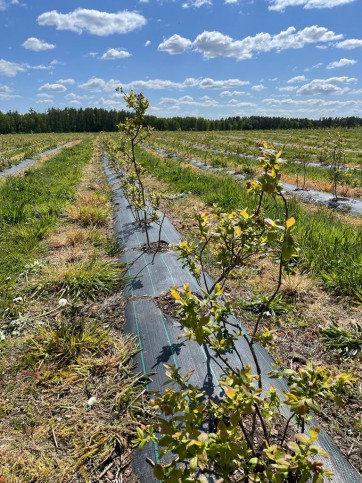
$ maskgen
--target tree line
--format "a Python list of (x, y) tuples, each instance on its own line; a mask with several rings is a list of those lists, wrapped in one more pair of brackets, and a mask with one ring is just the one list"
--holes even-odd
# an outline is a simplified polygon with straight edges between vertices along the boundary
[[(61, 109), (51, 108), (41, 114), (32, 109), (23, 115), (16, 111), (0, 112), (0, 134), (17, 133), (72, 132), (95, 132), (104, 131), (109, 132), (116, 131), (118, 124), (124, 121), (133, 114), (124, 110), (118, 111), (99, 108), (67, 108)], [(304, 118), (293, 118), (258, 116), (236, 116), (212, 120), (200, 117), (179, 117), (165, 118), (153, 116), (144, 116), (147, 124), (159, 130), (181, 131), (246, 130), (290, 129), (339, 128), (354, 128), (362, 125), (362, 118), (356, 117), (325, 117), (315, 120)]]

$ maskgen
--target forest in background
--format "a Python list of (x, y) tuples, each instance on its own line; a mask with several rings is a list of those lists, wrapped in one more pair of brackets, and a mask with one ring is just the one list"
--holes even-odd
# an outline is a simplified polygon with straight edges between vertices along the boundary
[[(99, 108), (67, 108), (61, 109), (51, 108), (41, 114), (32, 109), (23, 115), (16, 111), (0, 112), (0, 134), (19, 133), (68, 132), (97, 132), (102, 131), (111, 132), (117, 130), (117, 125), (132, 115), (124, 110), (118, 111)], [(211, 120), (200, 117), (177, 117), (165, 118), (153, 116), (146, 116), (146, 123), (160, 131), (209, 131), (218, 130), (222, 131), (237, 130), (300, 129), (329, 128), (354, 128), (362, 125), (362, 118), (356, 117), (331, 117), (314, 120), (303, 118), (293, 118), (258, 116), (238, 116)]]

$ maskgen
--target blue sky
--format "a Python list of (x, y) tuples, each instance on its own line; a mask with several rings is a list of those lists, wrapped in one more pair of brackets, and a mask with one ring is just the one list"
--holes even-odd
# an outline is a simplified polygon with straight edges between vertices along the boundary
[(42, 111), (52, 107), (98, 107), (121, 109), (125, 106), (121, 97), (114, 89), (119, 86), (144, 92), (151, 102), (150, 113), (161, 116), (187, 115), (204, 116), (212, 119), (233, 115), (268, 115), (317, 118), (324, 116), (362, 115), (361, 55), (362, 51), (362, 0), (144, 0), (140, 1), (54, 0), (0, 0), (0, 110), (6, 111), (10, 109), (25, 112), (31, 108)]

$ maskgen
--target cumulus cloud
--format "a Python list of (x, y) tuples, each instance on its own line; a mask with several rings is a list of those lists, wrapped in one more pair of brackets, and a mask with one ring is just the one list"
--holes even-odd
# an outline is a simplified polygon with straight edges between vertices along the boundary
[(110, 48), (112, 49), (108, 49), (102, 56), (101, 59), (110, 60), (116, 60), (126, 58), (131, 56), (131, 55), (128, 51), (115, 48)]
[(56, 82), (60, 84), (65, 84), (74, 85), (75, 81), (75, 80), (71, 78), (66, 78), (68, 79), (58, 79)]
[(230, 91), (226, 90), (228, 91), (223, 91), (220, 93), (220, 97), (232, 97), (242, 95), (246, 94), (245, 93), (245, 91), (241, 91), (233, 90), (235, 91)]
[(322, 95), (335, 94), (342, 94), (348, 91), (350, 87), (346, 87), (346, 84), (354, 83), (358, 79), (344, 76), (340, 77), (334, 77), (326, 79), (315, 79), (308, 83), (302, 86), (297, 90), (297, 94), (302, 95), (317, 95), (324, 94)]
[(297, 83), (302, 82), (306, 80), (306, 77), (303, 75), (299, 76), (296, 76), (292, 78), (287, 81), (288, 84), (295, 83)]
[(216, 80), (209, 78), (204, 78), (199, 81), (198, 85), (200, 88), (207, 89), (226, 89), (250, 84), (250, 82), (248, 81), (243, 81), (239, 79), (217, 80)]
[(194, 7), (199, 8), (205, 5), (212, 5), (212, 0), (188, 0), (182, 4), (182, 7), (185, 8)]
[(55, 10), (49, 11), (42, 14), (37, 18), (38, 24), (44, 26), (55, 26), (57, 30), (69, 30), (80, 34), (84, 31), (94, 35), (103, 36), (114, 34), (124, 34), (132, 31), (145, 25), (147, 20), (139, 13), (125, 10), (114, 13), (110, 13), (91, 9), (78, 8), (68, 14), (63, 14)]
[(19, 1), (17, 0), (0, 0), (0, 11), (6, 10), (10, 5), (15, 5), (19, 4)]
[(205, 31), (198, 35), (193, 42), (176, 34), (165, 40), (159, 45), (159, 49), (172, 54), (181, 53), (192, 47), (194, 50), (203, 54), (205, 58), (228, 57), (232, 57), (241, 60), (252, 58), (255, 53), (264, 52), (268, 52), (274, 50), (278, 52), (287, 49), (298, 49), (312, 43), (327, 42), (342, 39), (343, 35), (335, 33), (327, 28), (314, 25), (298, 31), (292, 26), (283, 31), (274, 35), (263, 32), (259, 33), (254, 36), (249, 36), (239, 40), (235, 40), (228, 36), (216, 31)]
[(283, 12), (287, 7), (296, 6), (303, 6), (304, 9), (314, 9), (331, 8), (351, 3), (356, 0), (271, 0), (268, 9), (274, 11)]
[(177, 108), (181, 106), (207, 107), (223, 107), (218, 101), (210, 98), (206, 96), (199, 101), (195, 101), (191, 96), (184, 96), (177, 98), (161, 97), (159, 104), (159, 106), (170, 108)]
[(346, 49), (347, 50), (351, 50), (360, 47), (362, 47), (362, 39), (346, 39), (346, 40), (339, 42), (335, 44), (335, 47), (340, 48)]
[(0, 59), (0, 75), (3, 75), (8, 77), (12, 77), (16, 76), (18, 72), (24, 72), (26, 69), (23, 65), (16, 63), (4, 60), (5, 59)]
[(38, 88), (39, 91), (43, 91), (56, 92), (54, 93), (61, 92), (65, 92), (67, 89), (64, 85), (56, 83), (54, 84), (47, 83)]
[(145, 47), (147, 47), (151, 45), (151, 41), (149, 40), (148, 39), (145, 43)]
[(357, 104), (362, 105), (362, 101), (330, 101), (331, 100), (326, 101), (323, 99), (315, 99), (299, 100), (288, 98), (281, 99), (273, 98), (265, 98), (262, 102), (268, 105), (273, 106), (304, 106), (327, 107), (336, 107), (340, 108), (350, 106), (355, 106), (357, 102)]
[(100, 91), (105, 88), (106, 83), (103, 79), (95, 77), (93, 77), (86, 82), (79, 85), (80, 88), (92, 91)]
[(215, 80), (211, 78), (187, 78), (181, 82), (177, 82), (169, 80), (156, 79), (142, 80), (135, 80), (128, 83), (124, 83), (118, 80), (112, 79), (106, 82), (103, 78), (92, 77), (91, 79), (79, 85), (80, 88), (92, 91), (114, 91), (116, 88), (121, 86), (125, 89), (151, 89), (155, 90), (170, 89), (181, 89), (189, 87), (197, 87), (201, 89), (229, 89), (249, 84), (249, 81), (245, 81), (238, 79)]
[(41, 51), (53, 49), (55, 48), (55, 44), (48, 43), (35, 37), (29, 37), (28, 39), (21, 44), (24, 48), (29, 50), (36, 51), (36, 52)]
[(266, 88), (265, 87), (265, 86), (261, 84), (257, 85), (255, 85), (251, 87), (251, 89), (256, 91), (260, 91)]
[(0, 84), (0, 101), (7, 101), (11, 100), (15, 98), (20, 98), (21, 96), (14, 94), (13, 93), (14, 89), (6, 85), (2, 84)]
[(278, 87), (277, 89), (281, 92), (291, 92), (298, 89), (298, 87), (296, 86), (287, 86), (283, 87)]
[(70, 101), (74, 100), (87, 99), (92, 99), (95, 97), (92, 95), (81, 95), (73, 93), (68, 93), (65, 97), (66, 100)]
[(190, 40), (180, 36), (177, 34), (175, 34), (168, 39), (164, 39), (162, 43), (159, 44), (158, 49), (160, 51), (167, 52), (172, 55), (178, 54), (182, 53), (190, 47), (191, 47), (192, 43)]
[(352, 59), (342, 58), (338, 61), (335, 61), (330, 63), (327, 65), (327, 69), (332, 69), (340, 67), (344, 67), (344, 66), (356, 64), (357, 61)]
[(36, 97), (42, 99), (53, 99), (53, 96), (51, 94), (43, 93), (39, 93), (41, 94), (36, 94)]

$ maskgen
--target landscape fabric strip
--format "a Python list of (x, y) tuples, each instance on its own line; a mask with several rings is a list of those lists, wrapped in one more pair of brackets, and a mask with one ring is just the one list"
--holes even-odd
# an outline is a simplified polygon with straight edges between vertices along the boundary
[[(348, 213), (355, 216), (362, 214), (362, 201), (352, 198), (346, 198), (335, 200), (333, 200), (331, 193), (311, 189), (305, 190), (297, 190), (297, 186), (289, 183), (282, 183), (286, 193), (298, 197), (307, 202), (321, 203), (332, 208), (340, 210), (348, 210)], [(243, 174), (238, 174), (233, 170), (226, 168), (216, 168), (211, 165), (205, 164), (197, 160), (175, 155), (161, 148), (155, 147), (149, 144), (144, 143), (143, 147), (151, 149), (164, 156), (170, 156), (174, 159), (178, 159), (182, 162), (190, 163), (196, 167), (205, 171), (218, 171), (227, 173), (239, 179), (247, 179)]]
[[(124, 294), (128, 299), (125, 312), (125, 331), (135, 335), (138, 339), (140, 350), (135, 357), (137, 368), (145, 374), (153, 374), (147, 389), (162, 391), (167, 378), (163, 364), (174, 363), (184, 371), (194, 370), (190, 383), (197, 385), (209, 395), (216, 399), (221, 395), (222, 391), (217, 381), (222, 371), (222, 362), (206, 347), (200, 346), (194, 341), (179, 339), (179, 335), (183, 332), (181, 324), (167, 314), (163, 314), (154, 301), (154, 297), (169, 291), (172, 286), (180, 286), (187, 282), (195, 286), (195, 291), (199, 290), (198, 285), (189, 272), (183, 268), (175, 253), (170, 251), (153, 253), (142, 252), (142, 247), (146, 241), (144, 229), (136, 223), (128, 203), (123, 196), (117, 177), (104, 158), (104, 168), (109, 182), (113, 190), (113, 202), (115, 206), (115, 226), (116, 236), (122, 241), (124, 252), (122, 258), (128, 265), (128, 275), (132, 278), (129, 286), (125, 288)], [(356, 483), (361, 481), (361, 477), (351, 464), (345, 459), (330, 436), (322, 429), (317, 443), (329, 454), (329, 459), (324, 461), (326, 467), (335, 474), (332, 478), (332, 483)], [(145, 483), (158, 481), (153, 475), (152, 466), (147, 462), (146, 457), (155, 462), (159, 461), (158, 448), (149, 444), (140, 452), (136, 452), (133, 467), (135, 474)], [(274, 360), (263, 346), (255, 345), (259, 357), (264, 385), (268, 388), (271, 384), (280, 392), (287, 387), (284, 380), (271, 380), (267, 373), (274, 369)], [(245, 339), (241, 336), (237, 342), (237, 348), (245, 363), (250, 363), (255, 371), (254, 364)], [(166, 217), (165, 220), (166, 230), (162, 238), (169, 243), (178, 243), (181, 237)], [(157, 241), (158, 227), (151, 227), (149, 231), (150, 241)], [(235, 356), (235, 364), (240, 363)], [(245, 328), (237, 321), (245, 332)]]
[(32, 164), (37, 161), (40, 157), (52, 154), (58, 151), (64, 147), (68, 146), (74, 142), (75, 141), (70, 141), (66, 143), (63, 143), (52, 149), (42, 152), (35, 156), (36, 157), (26, 159), (22, 161), (18, 164), (12, 166), (2, 171), (0, 171), (0, 177), (8, 175), (15, 174), (22, 169), (31, 164)]

